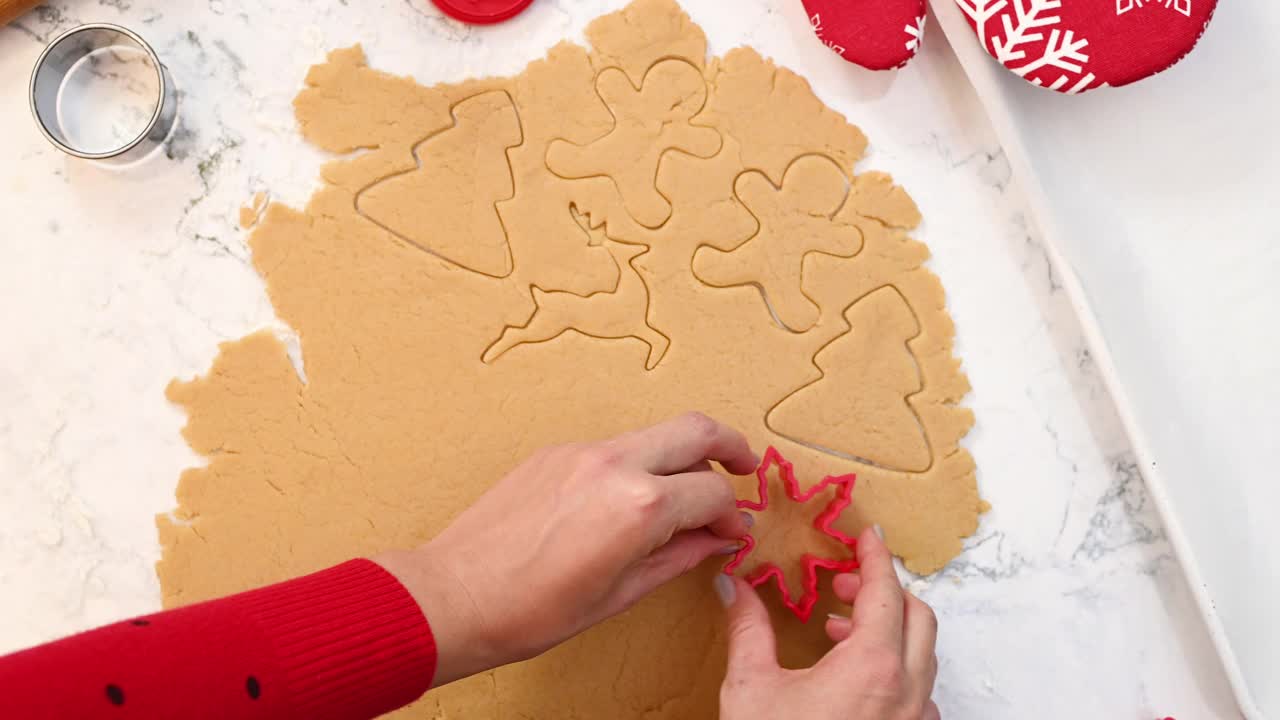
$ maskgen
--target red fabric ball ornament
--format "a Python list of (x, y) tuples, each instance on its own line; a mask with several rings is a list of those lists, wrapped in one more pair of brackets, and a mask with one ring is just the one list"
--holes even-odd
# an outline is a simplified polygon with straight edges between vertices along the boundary
[(905, 65), (917, 52), (925, 24), (925, 0), (802, 0), (815, 34), (825, 45), (846, 60), (872, 70), (892, 69)]
[(531, 4), (532, 0), (432, 0), (437, 7), (446, 14), (460, 21), (472, 24), (495, 24), (506, 20), (520, 13)]
[(1013, 72), (1031, 83), (1071, 95), (1103, 86), (1121, 86), (1146, 78), (1173, 65), (1193, 49), (1212, 17), (1217, 0), (956, 0), (986, 51)]

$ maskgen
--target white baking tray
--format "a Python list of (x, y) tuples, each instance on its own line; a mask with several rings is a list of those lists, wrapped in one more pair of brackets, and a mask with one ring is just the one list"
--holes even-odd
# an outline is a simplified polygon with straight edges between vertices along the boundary
[(1280, 439), (1280, 5), (1266, 0), (1222, 1), (1197, 49), (1173, 69), (1135, 85), (1071, 97), (1036, 88), (1003, 69), (982, 50), (954, 0), (932, 0), (933, 11), (983, 102), (1020, 183), (1028, 195), (1052, 262), (1060, 273), (1141, 464), (1149, 492), (1160, 513), (1245, 717), (1280, 719), (1280, 550), (1271, 519), (1280, 509), (1280, 477), (1275, 469)]

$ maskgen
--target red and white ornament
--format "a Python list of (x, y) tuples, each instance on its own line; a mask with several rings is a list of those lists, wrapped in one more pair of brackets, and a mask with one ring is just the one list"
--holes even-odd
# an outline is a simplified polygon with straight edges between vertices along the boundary
[(1191, 51), (1208, 25), (1216, 5), (1216, 0), (956, 0), (985, 50), (1008, 69), (1031, 83), (1071, 95), (1103, 86), (1120, 86), (1140, 80), (1170, 67)]
[(815, 34), (826, 46), (846, 60), (873, 70), (881, 70), (901, 67), (914, 57), (919, 48), (926, 17), (925, 0), (802, 0)]

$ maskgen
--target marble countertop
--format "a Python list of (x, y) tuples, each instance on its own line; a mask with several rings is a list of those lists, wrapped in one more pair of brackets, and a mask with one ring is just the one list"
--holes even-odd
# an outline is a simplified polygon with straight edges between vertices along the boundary
[[(55, 0), (0, 31), (0, 214), (0, 338), (0, 653), (159, 606), (153, 516), (171, 509), (178, 472), (198, 461), (178, 435), (184, 417), (162, 397), (168, 379), (205, 371), (220, 343), (261, 327), (278, 327), (237, 225), (238, 209), (260, 190), (276, 200), (301, 206), (315, 186), (325, 154), (304, 144), (293, 126), (291, 104), (308, 67), (332, 48), (363, 42), (372, 65), (428, 83), (471, 75), (514, 72), (564, 36), (577, 39), (588, 19), (623, 5), (624, 0), (538, 0), (519, 19), (481, 31), (445, 19), (424, 0), (246, 4), (217, 0)], [(977, 425), (965, 442), (978, 461), (980, 491), (994, 506), (962, 555), (938, 575), (909, 582), (940, 614), (938, 701), (946, 718), (1215, 718), (1240, 716), (1069, 304), (1044, 254), (1034, 222), (977, 99), (941, 33), (929, 26), (921, 54), (904, 70), (873, 74), (846, 64), (815, 41), (798, 0), (684, 0), (688, 12), (707, 32), (713, 53), (746, 43), (810, 78), (817, 94), (867, 132), (872, 150), (860, 168), (886, 169), (913, 194), (926, 218), (918, 236), (930, 245), (958, 328), (957, 348), (972, 381)], [(75, 24), (112, 21), (136, 30), (155, 46), (182, 92), (181, 127), (161, 155), (127, 173), (113, 172), (64, 157), (40, 136), (27, 110), (27, 76), (45, 41)]]

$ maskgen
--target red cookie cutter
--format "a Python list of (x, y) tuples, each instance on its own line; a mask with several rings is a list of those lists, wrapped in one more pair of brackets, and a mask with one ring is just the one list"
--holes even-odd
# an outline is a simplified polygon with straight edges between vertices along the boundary
[[(776, 448), (769, 446), (757, 471), (759, 501), (737, 500), (737, 507), (758, 511), (766, 510), (769, 504), (768, 481), (767, 472), (771, 466), (778, 465), (786, 493), (793, 502), (804, 503), (829, 486), (835, 486), (835, 496), (814, 520), (814, 527), (848, 547), (853, 552), (856, 547), (856, 539), (831, 527), (832, 523), (851, 502), (851, 493), (856, 476), (852, 474), (826, 477), (803, 493), (799, 489), (792, 463), (785, 460)], [(848, 572), (859, 567), (856, 558), (843, 559), (821, 558), (806, 552), (802, 557), (804, 594), (798, 599), (791, 598), (780, 567), (771, 563), (763, 563), (744, 579), (754, 588), (773, 578), (781, 594), (783, 604), (803, 622), (807, 622), (817, 601), (817, 569), (822, 568), (838, 572)], [(746, 534), (743, 546), (724, 568), (724, 574), (731, 574), (739, 567), (756, 545), (753, 535)]]
[(532, 0), (432, 0), (439, 9), (448, 15), (460, 21), (472, 24), (495, 24), (508, 19), (520, 13), (531, 4)]

